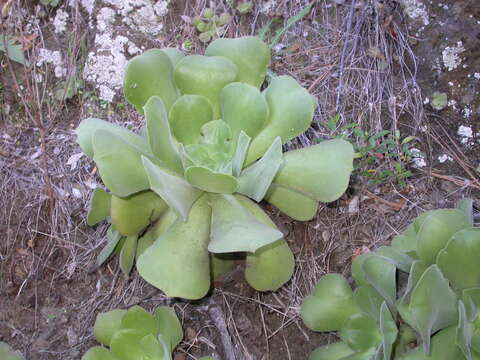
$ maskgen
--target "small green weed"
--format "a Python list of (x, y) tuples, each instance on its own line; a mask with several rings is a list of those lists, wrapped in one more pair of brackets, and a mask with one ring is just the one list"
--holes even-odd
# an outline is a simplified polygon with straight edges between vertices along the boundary
[(402, 137), (399, 131), (384, 130), (374, 133), (370, 133), (362, 129), (358, 123), (351, 123), (338, 128), (340, 118), (340, 113), (329, 119), (324, 126), (330, 130), (334, 134), (339, 134), (335, 137), (351, 141), (354, 145), (357, 160), (354, 166), (356, 174), (368, 178), (371, 183), (376, 184), (381, 184), (389, 182), (397, 183), (402, 186), (406, 185), (405, 179), (412, 176), (412, 172), (407, 169), (407, 165), (412, 161), (413, 155), (411, 149), (412, 142), (417, 138), (413, 136), (408, 136)]
[(192, 21), (192, 23), (200, 33), (199, 36), (199, 40), (206, 43), (216, 38), (220, 37), (224, 34), (226, 30), (226, 26), (231, 20), (231, 16), (227, 13), (223, 13), (220, 15), (216, 15), (214, 9), (210, 8), (205, 8), (201, 15), (195, 17)]

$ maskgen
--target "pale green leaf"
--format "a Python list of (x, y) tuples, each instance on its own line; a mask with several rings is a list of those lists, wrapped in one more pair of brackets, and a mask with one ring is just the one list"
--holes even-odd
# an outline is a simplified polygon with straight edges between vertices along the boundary
[(382, 339), (380, 332), (377, 325), (376, 321), (366, 314), (362, 313), (356, 313), (351, 316), (343, 323), (338, 336), (351, 348), (356, 351), (364, 351), (371, 348), (375, 348), (381, 343)]
[(238, 256), (239, 258), (238, 253), (210, 253), (210, 261), (211, 277), (214, 281), (220, 278), (231, 271), (235, 268), (235, 260)]
[(29, 66), (28, 60), (26, 61), (24, 53), (22, 44), (16, 44), (15, 39), (0, 33), (0, 52), (4, 52), (9, 59), (25, 66)]
[(294, 219), (300, 221), (309, 221), (316, 215), (318, 208), (318, 202), (301, 193), (279, 185), (273, 182), (265, 195), (265, 200), (276, 207), (284, 213)]
[(143, 163), (148, 175), (149, 184), (152, 190), (156, 192), (177, 214), (183, 221), (187, 220), (190, 209), (195, 201), (199, 198), (202, 193), (202, 191), (195, 188), (184, 179), (159, 167), (146, 158), (143, 158)]
[(399, 269), (403, 271), (408, 273), (414, 260), (413, 258), (401, 251), (393, 247), (387, 246), (382, 246), (375, 250), (375, 255), (384, 257), (388, 259)]
[(225, 174), (219, 173), (214, 172), (209, 169), (205, 167), (197, 166), (192, 166), (187, 168), (185, 172), (185, 177), (188, 182), (193, 186), (198, 189), (205, 191), (214, 193), (231, 194), (237, 191), (238, 186), (238, 182), (233, 176)]
[(122, 329), (115, 332), (111, 339), (110, 346), (111, 352), (120, 360), (129, 360), (144, 359), (144, 352), (141, 343), (142, 338), (144, 337), (143, 333), (133, 329)]
[(162, 344), (158, 339), (161, 335), (157, 337), (152, 334), (144, 336), (140, 341), (140, 345), (144, 356), (140, 359), (151, 360), (162, 360), (166, 359), (171, 358), (171, 348), (167, 345)]
[(271, 59), (270, 49), (260, 38), (251, 36), (246, 36), (233, 39), (218, 39), (214, 41), (206, 48), (206, 56), (222, 56), (231, 60), (238, 68), (238, 81), (252, 85), (259, 88), (264, 81), (267, 69)]
[[(97, 346), (91, 348), (82, 356), (81, 360), (118, 360), (118, 358), (113, 355), (109, 350), (103, 347)], [(13, 359), (8, 359), (8, 358), (5, 360), (15, 360)], [(0, 357), (0, 358), (4, 359), (1, 356)]]
[(127, 311), (119, 309), (115, 309), (110, 311), (98, 314), (95, 321), (94, 328), (94, 333), (95, 339), (99, 342), (104, 345), (109, 346), (112, 338), (115, 333), (122, 328), (122, 320)]
[(359, 313), (359, 310), (354, 303), (352, 290), (346, 279), (341, 274), (329, 274), (324, 276), (320, 279), (311, 295), (305, 297), (301, 309), (301, 316), (306, 326), (312, 330), (317, 331), (335, 331), (340, 330), (344, 322), (353, 315)]
[(110, 216), (110, 209), (111, 195), (100, 188), (96, 188), (93, 192), (90, 199), (89, 206), (89, 210), (87, 216), (87, 225), (91, 226), (95, 225)]
[(362, 268), (365, 274), (365, 277), (368, 282), (385, 300), (392, 312), (395, 308), (396, 292), (396, 269), (395, 265), (383, 257), (373, 255), (366, 258), (362, 265)]
[(113, 230), (112, 226), (111, 225), (107, 232), (107, 244), (101, 251), (97, 258), (96, 262), (96, 266), (100, 266), (111, 256), (120, 240), (122, 236), (121, 236), (119, 232)]
[(398, 335), (398, 330), (395, 321), (392, 316), (385, 301), (381, 304), (379, 327), (382, 338), (383, 356), (384, 360), (390, 360), (391, 358), (393, 347)]
[(186, 222), (179, 219), (164, 233), (138, 258), (137, 267), (140, 274), (147, 282), (160, 289), (169, 297), (179, 297), (189, 299), (199, 299), (206, 295), (210, 287), (209, 254), (207, 248), (209, 240), (211, 216), (211, 212), (207, 196), (202, 196), (194, 203)]
[(344, 342), (337, 342), (335, 343), (321, 346), (312, 352), (307, 360), (341, 360), (348, 356), (353, 354), (355, 352)]
[(142, 337), (152, 333), (155, 337), (158, 335), (160, 328), (159, 324), (153, 315), (141, 307), (136, 305), (128, 309), (122, 319), (122, 329), (129, 329), (136, 330)]
[(245, 159), (251, 139), (245, 132), (241, 131), (236, 142), (236, 147), (234, 155), (232, 159), (232, 176), (237, 177), (240, 175)]
[(174, 103), (170, 110), (169, 119), (173, 135), (180, 142), (184, 145), (194, 144), (199, 142), (200, 138), (200, 134), (202, 126), (213, 119), (213, 110), (211, 105), (207, 98), (197, 95), (183, 95)]
[(161, 161), (169, 169), (179, 174), (183, 174), (183, 168), (180, 156), (174, 139), (172, 135), (166, 109), (161, 99), (156, 96), (152, 96), (146, 103), (143, 109), (144, 109), (147, 132), (147, 137), (149, 141), (150, 147), (155, 157)]
[(214, 253), (245, 252), (254, 252), (258, 249), (275, 241), (280, 239), (284, 236), (280, 231), (262, 223), (243, 206), (233, 195), (221, 194), (209, 194), (210, 202), (212, 209), (212, 219), (210, 239), (208, 250)]
[(464, 303), (468, 320), (473, 322), (477, 318), (480, 307), (480, 288), (473, 288), (469, 289), (463, 290), (462, 295), (462, 299)]
[(174, 48), (168, 47), (170, 48), (162, 48), (161, 51), (166, 54), (169, 58), (172, 64), (173, 68), (175, 68), (175, 67), (181, 59), (185, 56), (183, 52), (176, 48)]
[(157, 96), (161, 98), (167, 110), (168, 111), (179, 95), (174, 83), (173, 74), (173, 66), (170, 57), (163, 51), (159, 49), (150, 49), (130, 60), (127, 65), (125, 73), (124, 84), (124, 91), (127, 101), (136, 107), (137, 111), (143, 113), (143, 108), (147, 101), (153, 96)]
[(283, 144), (301, 134), (307, 130), (311, 124), (316, 106), (316, 100), (290, 76), (279, 76), (274, 79), (266, 90), (265, 95), (270, 111), (267, 124), (253, 140), (249, 149), (246, 161), (247, 165), (252, 163), (262, 156), (276, 137), (280, 136)]
[(156, 320), (159, 325), (160, 333), (168, 340), (170, 349), (174, 349), (183, 339), (183, 333), (182, 326), (175, 312), (172, 308), (164, 306), (156, 308), (154, 316)]
[(124, 197), (140, 191), (148, 189), (150, 185), (141, 160), (142, 153), (135, 146), (131, 145), (115, 134), (105, 130), (98, 130), (94, 132), (93, 141), (94, 154), (93, 158), (97, 166), (103, 182), (110, 191), (117, 196)]
[(174, 76), (176, 85), (180, 90), (181, 94), (201, 95), (207, 98), (210, 102), (213, 108), (214, 120), (220, 118), (220, 92), (226, 85), (236, 80), (238, 71), (237, 66), (225, 57), (210, 57), (198, 55), (191, 55), (183, 58), (179, 61), (175, 69)]
[(456, 208), (464, 212), (464, 213), (469, 220), (472, 227), (474, 226), (473, 211), (473, 200), (469, 198), (463, 198), (458, 201)]
[(356, 288), (353, 294), (353, 300), (357, 307), (363, 312), (371, 317), (376, 321), (380, 321), (380, 312), (381, 306), (384, 301), (383, 297), (370, 285), (364, 285)]
[(128, 276), (133, 266), (135, 258), (135, 251), (136, 253), (138, 235), (137, 234), (126, 237), (125, 242), (121, 250), (120, 255), (120, 267), (123, 273)]
[(464, 303), (460, 299), (458, 302), (458, 311), (459, 317), (456, 332), (456, 344), (461, 350), (463, 354), (467, 360), (472, 360), (471, 344), (474, 328), (473, 324), (470, 323), (467, 318), (467, 315)]

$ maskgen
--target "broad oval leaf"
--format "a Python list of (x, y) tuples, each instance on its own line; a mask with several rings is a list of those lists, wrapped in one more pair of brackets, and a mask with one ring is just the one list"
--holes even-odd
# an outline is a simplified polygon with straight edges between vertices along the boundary
[(156, 221), (167, 208), (167, 204), (154, 192), (149, 190), (141, 192), (122, 198), (116, 196), (112, 196), (110, 213), (111, 213), (112, 224), (118, 232), (125, 236), (137, 234), (152, 222)]
[[(272, 243), (262, 247), (253, 253), (249, 252), (246, 256), (246, 262), (245, 277), (248, 283), (255, 289), (259, 291), (274, 291), (278, 289), (292, 277), (294, 270), (295, 261), (294, 256), (286, 241), (283, 238)], [(265, 212), (256, 204), (249, 199), (240, 195), (236, 195), (237, 199), (242, 205), (246, 209), (262, 223), (267, 226), (277, 229), (277, 227)]]
[(93, 140), (94, 133), (98, 130), (104, 130), (117, 136), (127, 143), (135, 147), (140, 151), (147, 154), (149, 153), (149, 147), (144, 138), (123, 127), (116, 125), (100, 119), (92, 118), (87, 118), (81, 122), (75, 131), (77, 137), (77, 141), (83, 151), (88, 157), (93, 158), (94, 155)]
[(415, 259), (414, 259), (405, 253), (393, 247), (387, 246), (382, 246), (375, 250), (376, 255), (384, 257), (388, 259), (400, 270), (404, 272), (409, 272), (412, 264)]
[(417, 247), (417, 233), (415, 229), (414, 224), (410, 224), (403, 232), (395, 236), (392, 241), (391, 244), (392, 247), (400, 251), (406, 252), (410, 252), (415, 251), (416, 253)]
[(353, 148), (350, 143), (340, 139), (325, 141), (313, 146), (284, 153), (284, 162), (273, 182), (276, 185), (280, 185), (303, 194), (317, 201), (328, 202), (336, 200), (344, 193), (348, 186), (351, 172), (353, 171)]
[(146, 103), (144, 107), (147, 135), (148, 140), (153, 154), (158, 159), (171, 170), (179, 174), (183, 174), (183, 168), (181, 159), (174, 139), (172, 135), (166, 109), (161, 99), (156, 96), (152, 96)]
[(250, 137), (254, 138), (263, 128), (268, 120), (269, 112), (269, 108), (264, 96), (260, 92), (257, 88), (247, 84), (238, 82), (229, 84), (222, 89), (220, 96), (221, 117), (229, 125), (232, 130), (233, 139), (237, 139), (242, 130)]
[(346, 343), (342, 341), (343, 342), (338, 342), (322, 346), (313, 351), (307, 360), (341, 360), (348, 356), (353, 354), (354, 352)]
[(143, 108), (146, 103), (152, 96), (156, 96), (160, 97), (168, 111), (178, 96), (178, 91), (175, 86), (173, 75), (174, 68), (169, 56), (163, 51), (159, 49), (150, 49), (130, 60), (127, 65), (125, 73), (124, 84), (124, 91), (127, 101), (136, 107), (137, 111), (143, 114)]
[(417, 252), (420, 258), (428, 264), (434, 264), (439, 251), (444, 248), (450, 238), (458, 231), (470, 227), (470, 219), (461, 210), (453, 209), (441, 209), (430, 212), (429, 215), (423, 218), (417, 234)]
[(368, 282), (385, 300), (391, 311), (395, 311), (396, 289), (396, 268), (394, 264), (385, 258), (377, 255), (373, 255), (366, 258), (362, 265), (362, 268), (365, 274), (365, 277)]
[(216, 173), (205, 167), (197, 166), (192, 166), (187, 168), (185, 172), (185, 177), (188, 182), (193, 186), (198, 189), (205, 191), (214, 193), (231, 194), (237, 190), (238, 186), (238, 182), (233, 176), (225, 174), (220, 173)]
[(143, 333), (133, 329), (122, 329), (114, 333), (112, 337), (110, 344), (110, 348), (112, 353), (120, 360), (144, 359), (144, 353), (141, 341), (144, 336)]
[(363, 312), (371, 317), (378, 322), (380, 321), (380, 311), (382, 304), (384, 301), (383, 297), (370, 285), (364, 285), (356, 288), (353, 294), (353, 298), (354, 302), (359, 309)]
[(109, 346), (114, 333), (122, 328), (122, 320), (127, 311), (119, 309), (115, 309), (110, 311), (98, 314), (95, 321), (94, 328), (94, 336), (97, 341), (104, 345)]
[(307, 130), (311, 124), (316, 106), (316, 100), (290, 76), (279, 76), (274, 79), (265, 91), (265, 97), (269, 107), (269, 118), (267, 124), (262, 130), (253, 140), (249, 149), (246, 161), (247, 165), (252, 163), (263, 155), (275, 138), (280, 135), (283, 144), (301, 134)]
[(107, 349), (103, 347), (97, 346), (91, 348), (82, 356), (81, 360), (117, 360), (119, 359)]
[(206, 48), (206, 56), (222, 56), (231, 60), (238, 68), (238, 81), (252, 85), (259, 88), (264, 81), (269, 63), (271, 58), (270, 49), (259, 37), (248, 36), (232, 39), (218, 39), (214, 41)]
[(150, 187), (154, 191), (167, 203), (169, 207), (173, 209), (182, 220), (186, 221), (191, 208), (193, 204), (201, 195), (202, 191), (192, 186), (184, 179), (156, 165), (148, 159), (144, 157), (143, 160), (143, 164), (147, 173)]
[(236, 65), (226, 58), (217, 56), (211, 57), (196, 55), (191, 55), (185, 57), (179, 61), (175, 69), (174, 76), (176, 85), (180, 90), (181, 94), (201, 95), (207, 98), (211, 103), (213, 110), (214, 119), (220, 119), (220, 92), (229, 83), (236, 81), (238, 72)]
[(183, 95), (172, 106), (169, 113), (169, 120), (173, 135), (178, 141), (185, 145), (198, 143), (200, 139), (200, 133), (202, 126), (208, 122), (213, 120), (213, 110), (211, 105), (207, 98), (199, 95)]
[(210, 239), (208, 250), (213, 253), (248, 252), (254, 252), (258, 249), (282, 238), (283, 234), (276, 229), (262, 223), (253, 215), (239, 202), (235, 196), (224, 194), (211, 194), (209, 196), (212, 209), (212, 221)]
[(258, 202), (260, 202), (265, 196), (269, 188), (283, 161), (281, 139), (277, 137), (262, 158), (242, 171), (238, 179), (238, 192), (247, 196)]
[(300, 221), (309, 221), (316, 215), (318, 208), (318, 202), (301, 193), (279, 185), (274, 183), (272, 183), (265, 196), (265, 200), (276, 207), (284, 213), (294, 219)]
[(359, 312), (353, 300), (353, 293), (351, 288), (346, 279), (341, 274), (327, 274), (320, 279), (311, 295), (306, 297), (303, 302), (301, 309), (301, 316), (306, 326), (312, 330), (317, 331), (335, 331), (340, 330), (344, 322), (351, 316)]
[(110, 216), (111, 195), (100, 188), (96, 188), (93, 192), (90, 199), (89, 205), (89, 209), (87, 217), (87, 225), (91, 226), (95, 225)]
[(147, 282), (160, 289), (168, 296), (190, 299), (200, 299), (208, 292), (210, 285), (209, 255), (207, 248), (209, 240), (211, 216), (211, 210), (206, 196), (202, 196), (193, 205), (186, 223), (179, 219), (148, 248), (138, 259), (137, 268), (140, 274)]
[(213, 280), (217, 280), (234, 269), (235, 265), (235, 259), (237, 258), (236, 253), (210, 253), (210, 261), (211, 277)]
[(173, 48), (170, 47), (166, 48), (162, 48), (161, 51), (166, 54), (169, 58), (172, 64), (173, 68), (175, 68), (175, 67), (181, 59), (185, 56), (183, 52), (176, 48)]
[(182, 341), (183, 337), (183, 333), (182, 326), (175, 312), (172, 308), (164, 306), (156, 308), (154, 315), (159, 327), (159, 332), (167, 339), (172, 350)]
[(97, 166), (103, 182), (112, 193), (121, 197), (125, 197), (137, 192), (148, 189), (150, 185), (142, 163), (141, 157), (143, 153), (136, 147), (126, 142), (120, 137), (106, 130), (98, 130), (94, 133), (93, 140), (94, 155), (93, 158)]
[(438, 253), (436, 262), (442, 272), (456, 290), (462, 290), (470, 288), (476, 288), (480, 287), (480, 269), (479, 265), (480, 253), (480, 228), (470, 228), (461, 230), (455, 233), (444, 248)]
[(340, 338), (351, 348), (356, 351), (365, 351), (372, 348), (376, 348), (381, 343), (382, 339), (379, 329), (375, 320), (363, 313), (355, 313), (343, 323), (339, 333)]
[(369, 285), (369, 283), (365, 275), (365, 273), (363, 269), (363, 264), (365, 260), (373, 256), (374, 256), (372, 252), (365, 252), (355, 257), (352, 261), (351, 270), (352, 276), (358, 286)]
[(171, 360), (171, 352), (172, 350), (168, 344), (163, 343), (162, 334), (158, 334), (157, 337), (152, 334), (150, 334), (140, 339), (140, 344), (143, 354), (142, 359), (151, 360)]
[(142, 337), (152, 333), (156, 337), (158, 334), (160, 329), (159, 324), (155, 317), (147, 311), (141, 307), (136, 305), (128, 309), (122, 319), (122, 329), (129, 329), (136, 330)]

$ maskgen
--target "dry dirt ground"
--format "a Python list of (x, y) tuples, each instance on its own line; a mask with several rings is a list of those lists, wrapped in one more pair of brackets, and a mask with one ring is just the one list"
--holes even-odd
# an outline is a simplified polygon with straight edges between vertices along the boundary
[[(131, 13), (108, 16), (122, 1), (61, 0), (56, 8), (33, 1), (0, 1), (2, 8), (1, 34), (11, 34), (23, 47), (30, 66), (15, 64), (2, 55), (0, 70), (1, 135), (0, 144), (0, 338), (25, 354), (28, 360), (77, 359), (95, 342), (91, 332), (96, 313), (137, 304), (149, 309), (165, 304), (173, 306), (184, 324), (185, 339), (175, 352), (175, 359), (196, 359), (204, 354), (227, 360), (226, 351), (233, 350), (237, 359), (306, 359), (313, 349), (336, 338), (310, 332), (298, 317), (300, 304), (323, 273), (338, 272), (348, 275), (352, 254), (385, 244), (423, 210), (453, 206), (460, 197), (473, 197), (477, 222), (479, 209), (480, 89), (480, 9), (476, 1), (437, 1), (317, 0), (305, 17), (287, 27), (291, 18), (311, 3), (304, 1), (252, 1), (253, 11), (243, 16), (235, 10), (238, 1), (172, 1), (159, 19), (162, 29), (142, 29)], [(72, 131), (82, 119), (92, 116), (137, 128), (142, 120), (124, 100), (115, 81), (116, 68), (133, 55), (128, 49), (172, 46), (182, 48), (188, 53), (201, 53), (205, 47), (189, 21), (207, 6), (215, 6), (217, 13), (228, 12), (232, 17), (224, 35), (232, 37), (265, 31), (265, 39), (273, 46), (272, 72), (292, 75), (320, 100), (312, 128), (288, 147), (306, 146), (326, 137), (345, 136), (365, 151), (346, 194), (334, 203), (321, 205), (317, 217), (309, 222), (296, 222), (267, 205), (263, 206), (284, 233), (296, 257), (296, 269), (292, 280), (276, 293), (256, 293), (243, 280), (241, 266), (216, 284), (207, 298), (194, 302), (168, 298), (144, 282), (135, 271), (129, 279), (122, 275), (115, 260), (100, 268), (94, 268), (95, 258), (104, 244), (105, 226), (89, 228), (85, 221), (87, 203), (91, 189), (100, 183), (91, 160), (81, 156)], [(401, 133), (388, 157), (378, 149), (388, 133), (373, 140), (375, 148), (365, 150), (370, 137), (385, 130)], [(440, 111), (432, 107), (433, 92), (446, 92), (449, 104)], [(42, 50), (59, 51), (61, 62), (40, 62)], [(416, 137), (402, 151), (400, 142), (411, 135)], [(68, 17), (62, 32), (62, 10)], [(334, 126), (325, 125), (339, 114)], [(97, 35), (109, 36), (105, 45)], [(453, 59), (444, 57), (459, 49)], [(368, 135), (352, 130), (356, 126)], [(402, 180), (408, 170), (412, 175)]]

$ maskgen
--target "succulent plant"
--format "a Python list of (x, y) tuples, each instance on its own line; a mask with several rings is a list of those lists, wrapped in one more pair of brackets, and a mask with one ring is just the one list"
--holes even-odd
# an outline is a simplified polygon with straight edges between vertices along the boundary
[[(480, 359), (480, 321), (478, 316), (480, 303), (480, 268), (477, 263), (480, 258), (480, 228), (473, 227), (472, 200), (462, 200), (456, 209), (444, 209), (429, 211), (417, 217), (413, 223), (393, 239), (391, 246), (384, 246), (356, 257), (352, 263), (352, 275), (357, 285), (354, 292), (344, 277), (338, 274), (328, 274), (321, 278), (311, 295), (305, 298), (301, 308), (301, 315), (307, 327), (315, 331), (336, 331), (342, 341), (320, 347), (311, 354), (310, 360), (366, 360), (370, 359), (421, 360), (465, 360)], [(398, 286), (397, 281), (402, 273), (409, 273), (405, 286)]]
[(202, 12), (201, 16), (197, 16), (193, 18), (192, 23), (200, 33), (199, 40), (206, 43), (221, 36), (225, 33), (226, 29), (226, 25), (231, 21), (231, 16), (225, 12), (219, 15), (216, 15), (214, 9), (210, 8), (205, 8)]
[(172, 359), (171, 355), (176, 346), (181, 342), (183, 335), (181, 324), (172, 308), (166, 307), (158, 307), (153, 315), (138, 305), (126, 310), (117, 309), (97, 315), (94, 327), (94, 335), (96, 340), (104, 346), (96, 346), (91, 348), (83, 355), (82, 360), (135, 360), (139, 359), (162, 360)]
[(175, 49), (151, 49), (129, 61), (125, 78), (125, 96), (145, 117), (146, 125), (138, 134), (116, 125), (97, 119), (86, 119), (77, 127), (78, 142), (85, 153), (95, 161), (100, 175), (109, 192), (98, 189), (92, 195), (87, 221), (91, 226), (107, 218), (113, 223), (107, 235), (109, 240), (98, 260), (99, 265), (115, 252), (119, 253), (121, 269), (128, 275), (137, 257), (137, 269), (143, 278), (170, 296), (192, 299), (202, 298), (209, 291), (211, 279), (232, 269), (236, 253), (245, 254), (247, 282), (258, 291), (276, 290), (291, 278), (295, 260), (282, 234), (257, 203), (265, 200), (296, 220), (310, 220), (315, 216), (319, 201), (330, 202), (339, 198), (348, 186), (353, 160), (353, 146), (344, 140), (327, 140), (313, 146), (282, 153), (282, 145), (306, 131), (312, 122), (316, 100), (290, 76), (275, 77), (262, 93), (259, 89), (264, 81), (270, 58), (269, 47), (255, 36), (234, 39), (219, 39), (209, 45), (204, 56), (197, 55), (185, 56)]

